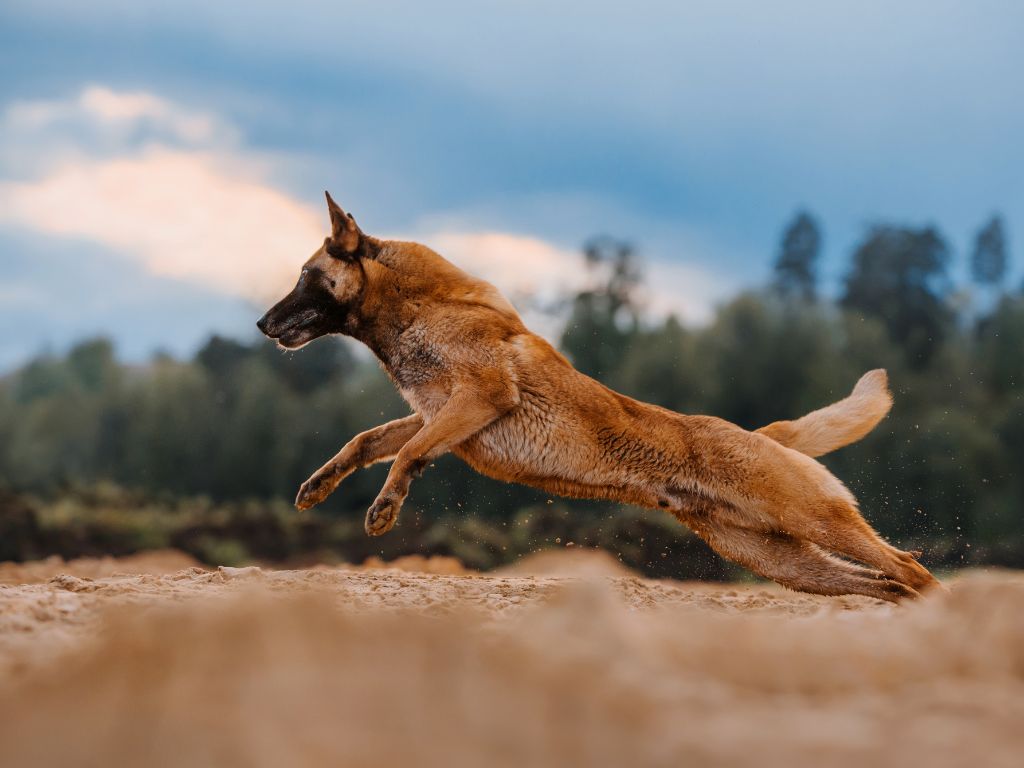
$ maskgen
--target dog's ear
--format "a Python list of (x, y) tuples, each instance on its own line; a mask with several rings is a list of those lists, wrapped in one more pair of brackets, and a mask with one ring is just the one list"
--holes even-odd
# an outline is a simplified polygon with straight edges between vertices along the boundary
[(358, 252), (363, 234), (350, 214), (346, 214), (331, 197), (330, 192), (325, 192), (330, 217), (332, 230), (327, 246), (328, 254), (338, 258), (350, 258)]

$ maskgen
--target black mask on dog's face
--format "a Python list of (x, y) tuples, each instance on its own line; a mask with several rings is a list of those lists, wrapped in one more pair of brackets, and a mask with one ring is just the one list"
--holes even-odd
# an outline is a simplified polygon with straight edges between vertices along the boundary
[(327, 193), (328, 206), (333, 232), (303, 267), (295, 287), (257, 322), (259, 330), (286, 349), (296, 349), (323, 335), (344, 331), (350, 314), (362, 296), (366, 277), (361, 261), (365, 237), (351, 216), (345, 213)]

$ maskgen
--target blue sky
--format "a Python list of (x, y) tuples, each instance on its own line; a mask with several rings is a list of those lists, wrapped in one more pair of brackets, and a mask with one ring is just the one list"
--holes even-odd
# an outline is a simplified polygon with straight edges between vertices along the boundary
[(573, 285), (582, 272), (575, 252), (586, 237), (604, 232), (634, 241), (649, 263), (652, 312), (674, 311), (698, 323), (727, 295), (765, 279), (782, 228), (797, 208), (807, 207), (819, 217), (825, 233), (824, 276), (835, 287), (858, 236), (875, 220), (940, 226), (963, 264), (975, 229), (994, 211), (1005, 215), (1015, 255), (1024, 225), (1023, 7), (1013, 2), (836, 2), (558, 3), (434, 2), (430, 3), (180, 2), (160, 6), (114, 0), (84, 3), (6, 0), (0, 13), (0, 321), (16, 331), (0, 338), (0, 369), (89, 333), (112, 334), (125, 357), (142, 360), (155, 348), (187, 354), (212, 330), (247, 336), (264, 303), (285, 287), (323, 233), (322, 189), (329, 188), (369, 232), (420, 239), (515, 295)]

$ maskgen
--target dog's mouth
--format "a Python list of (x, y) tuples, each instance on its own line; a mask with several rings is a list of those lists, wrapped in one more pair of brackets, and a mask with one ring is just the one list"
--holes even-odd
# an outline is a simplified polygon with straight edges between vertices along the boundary
[(289, 329), (275, 339), (280, 347), (290, 350), (296, 349), (303, 346), (316, 338), (320, 334), (312, 333), (304, 329)]
[(321, 320), (320, 314), (314, 310), (308, 310), (290, 319), (281, 328), (268, 328), (263, 331), (268, 337), (275, 340), (280, 347), (287, 349), (296, 349), (308, 343), (321, 335), (321, 331), (317, 328)]

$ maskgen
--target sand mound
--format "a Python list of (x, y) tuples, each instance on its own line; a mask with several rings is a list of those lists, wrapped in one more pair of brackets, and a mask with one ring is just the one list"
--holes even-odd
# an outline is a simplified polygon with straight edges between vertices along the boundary
[(861, 598), (830, 600), (759, 587), (719, 587), (644, 581), (633, 577), (449, 576), (386, 570), (267, 571), (243, 568), (92, 579), (64, 574), (45, 584), (0, 587), (0, 668), (8, 673), (0, 690), (0, 735), (5, 765), (276, 766), (367, 765), (509, 766), (626, 765), (845, 765), (1018, 766), (1024, 744), (1024, 577), (1011, 574), (976, 575), (955, 584), (952, 593), (900, 608)]
[(496, 571), (515, 575), (574, 576), (589, 578), (598, 577), (638, 577), (639, 575), (620, 562), (605, 550), (573, 547), (566, 549), (548, 549), (525, 556), (513, 564)]
[(0, 584), (24, 584), (44, 582), (59, 574), (69, 574), (75, 576), (95, 579), (120, 574), (168, 574), (201, 564), (194, 558), (178, 550), (169, 549), (165, 550), (152, 550), (122, 557), (82, 558), (66, 561), (56, 555), (44, 560), (22, 563), (0, 562)]
[(390, 561), (384, 561), (375, 556), (368, 557), (358, 568), (365, 570), (375, 570), (386, 569), (443, 575), (462, 575), (472, 573), (457, 558), (437, 555), (427, 557), (419, 555), (405, 555)]

